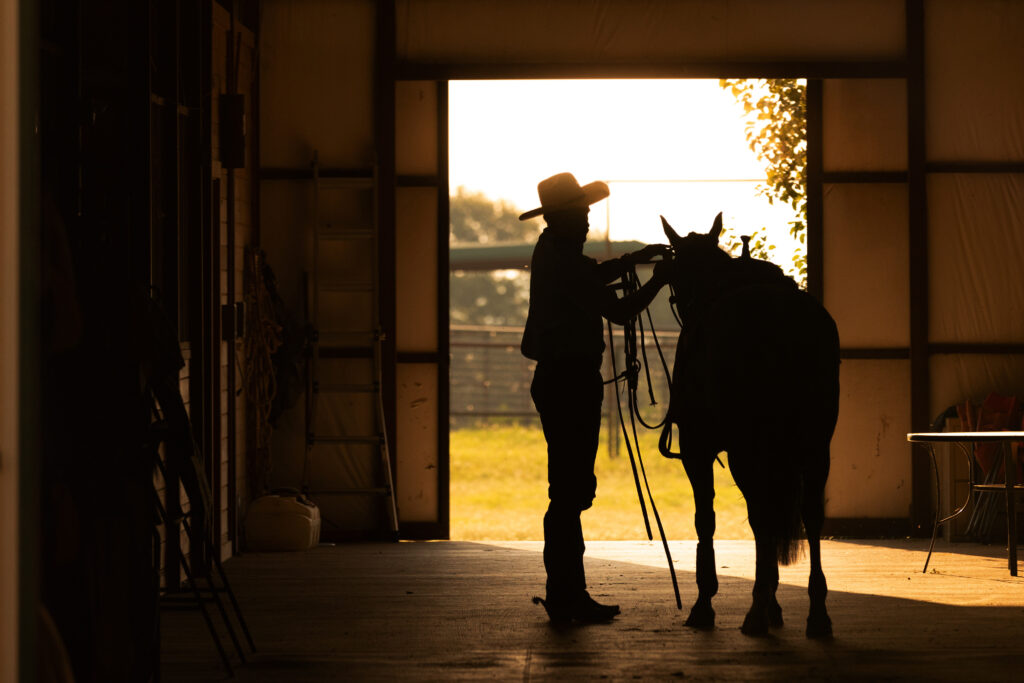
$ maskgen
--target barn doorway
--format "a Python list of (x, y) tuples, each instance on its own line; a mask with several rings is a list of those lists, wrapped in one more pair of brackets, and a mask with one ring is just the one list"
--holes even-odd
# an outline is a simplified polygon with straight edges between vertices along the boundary
[[(543, 220), (518, 221), (519, 214), (537, 206), (536, 183), (558, 172), (571, 171), (581, 183), (604, 179), (612, 195), (591, 208), (587, 253), (600, 260), (664, 239), (658, 215), (663, 215), (679, 230), (707, 231), (719, 210), (725, 219), (724, 244), (739, 252), (741, 234), (754, 236), (755, 253), (775, 261), (800, 282), (806, 277), (805, 206), (806, 131), (802, 81), (684, 80), (451, 81), (449, 85), (450, 287), (450, 534), (455, 540), (533, 540), (543, 538), (541, 520), (546, 504), (546, 445), (528, 392), (534, 365), (518, 351), (528, 305), (530, 256)], [(618, 416), (614, 387), (608, 384), (597, 464), (598, 497), (583, 521), (588, 540), (639, 539), (646, 535)], [(670, 539), (694, 538), (692, 495), (680, 463), (662, 458), (656, 448), (657, 432), (640, 428), (640, 450), (653, 494)], [(751, 538), (743, 499), (726, 470), (717, 469), (718, 538)], [(658, 337), (670, 369), (678, 329), (664, 290), (651, 308)], [(656, 405), (641, 405), (647, 423), (659, 422), (667, 406), (668, 390), (651, 336), (647, 340)], [(611, 377), (611, 356), (606, 350), (605, 377)], [(615, 339), (618, 365), (621, 369), (621, 339)], [(789, 164), (767, 161), (789, 156)]]

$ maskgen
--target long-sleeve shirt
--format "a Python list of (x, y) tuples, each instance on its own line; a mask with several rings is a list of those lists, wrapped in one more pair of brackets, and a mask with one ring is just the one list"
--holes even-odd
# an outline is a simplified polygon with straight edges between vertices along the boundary
[(589, 363), (599, 368), (604, 348), (602, 313), (616, 300), (616, 295), (606, 284), (623, 273), (625, 266), (617, 259), (599, 264), (582, 253), (582, 242), (560, 236), (549, 228), (542, 233), (532, 254), (529, 313), (521, 346), (523, 355), (534, 360)]

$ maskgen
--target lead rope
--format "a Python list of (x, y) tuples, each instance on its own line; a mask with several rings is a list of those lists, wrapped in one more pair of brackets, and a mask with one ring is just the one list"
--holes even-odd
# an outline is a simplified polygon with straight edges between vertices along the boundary
[[(628, 433), (626, 430), (619, 392), (619, 380), (624, 378), (631, 383), (631, 373), (628, 367), (619, 375), (616, 367), (613, 334), (610, 320), (607, 324), (609, 336), (609, 345), (613, 374), (612, 381), (615, 387), (616, 405), (620, 424), (631, 466), (635, 484), (647, 534), (649, 540), (653, 540), (653, 538), (645, 501), (640, 483), (639, 474), (633, 450)], [(636, 453), (639, 454), (639, 446)]]
[[(652, 495), (641, 454), (636, 427), (637, 418), (646, 427), (650, 428), (640, 416), (636, 398), (640, 365), (636, 349), (636, 325), (639, 320), (641, 345), (644, 339), (642, 313), (624, 324), (624, 339), (625, 367), (621, 377), (617, 374), (611, 323), (608, 321), (609, 342), (617, 406), (620, 424), (626, 445), (649, 541), (653, 538), (643, 492), (640, 485), (640, 474), (643, 479), (644, 485), (659, 532), (666, 557), (678, 610), (683, 610), (674, 565), (662, 522)], [(625, 378), (627, 385), (627, 393), (633, 445), (626, 429), (619, 393), (619, 378)], [(638, 287), (638, 279), (634, 269), (630, 268), (624, 276), (622, 286), (625, 296), (635, 292)], [(652, 405), (656, 405), (646, 357), (646, 350), (642, 348), (645, 372)], [(667, 365), (658, 343), (649, 309), (647, 313), (652, 335), (668, 377)], [(666, 423), (667, 414), (658, 425)], [(637, 450), (634, 459), (633, 444)]]

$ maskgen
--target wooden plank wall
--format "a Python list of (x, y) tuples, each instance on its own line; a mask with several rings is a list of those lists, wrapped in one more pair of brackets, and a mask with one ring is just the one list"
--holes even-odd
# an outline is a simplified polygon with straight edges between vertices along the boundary
[[(220, 151), (218, 95), (228, 93), (230, 86), (228, 68), (232, 58), (228, 52), (232, 24), (230, 12), (214, 2), (211, 57), (212, 179), (221, 178), (220, 243), (220, 304), (225, 305), (241, 301), (244, 293), (244, 248), (253, 241), (252, 199), (254, 136), (247, 131), (246, 166), (234, 171), (234, 234), (228, 239), (228, 170), (221, 166)], [(245, 399), (236, 392), (243, 385), (239, 370), (243, 350), (241, 338), (233, 342), (221, 341), (219, 357), (220, 377), (218, 402), (220, 419), (219, 446), (214, 474), (215, 532), (220, 544), (222, 560), (230, 557), (237, 548), (239, 516), (247, 501), (245, 456), (246, 450)], [(236, 20), (233, 27), (241, 37), (240, 45), (235, 45), (238, 62), (238, 92), (245, 94), (247, 122), (251, 121), (252, 103), (255, 81), (255, 35)], [(235, 361), (228, 344), (234, 344)]]
[[(229, 12), (218, 3), (212, 4), (211, 60), (211, 179), (221, 181), (218, 234), (220, 271), (215, 296), (221, 306), (241, 301), (244, 293), (244, 250), (252, 241), (252, 161), (254, 157), (255, 139), (247, 136), (246, 167), (234, 170), (234, 233), (230, 241), (228, 233), (228, 170), (221, 166), (220, 151), (218, 95), (228, 93), (228, 45), (231, 20)], [(239, 369), (242, 365), (243, 346), (240, 338), (219, 343), (218, 360), (219, 376), (216, 386), (207, 390), (217, 392), (213, 412), (220, 418), (217, 427), (218, 447), (206, 456), (214, 459), (210, 484), (213, 492), (214, 515), (211, 521), (220, 549), (221, 559), (227, 559), (237, 550), (239, 513), (248, 501), (246, 477), (246, 408), (244, 396), (237, 391), (243, 385)], [(238, 90), (246, 96), (246, 113), (249, 120), (254, 82), (255, 35), (236, 21), (235, 28), (240, 35)], [(192, 415), (190, 391), (192, 364), (191, 344), (202, 341), (197, 337), (181, 344), (185, 365), (179, 374), (179, 386), (186, 409)], [(161, 546), (161, 578), (163, 582), (166, 544), (165, 529), (161, 526), (159, 530)], [(154, 472), (154, 483), (161, 501), (165, 500), (165, 483), (160, 473)], [(179, 495), (183, 512), (188, 512), (190, 503), (183, 487), (179, 483)], [(182, 555), (188, 558), (189, 542), (182, 529), (179, 541)], [(233, 245), (233, 258), (229, 258), (229, 244)], [(219, 326), (212, 334), (222, 336)], [(230, 344), (234, 344), (234, 360), (231, 351)]]

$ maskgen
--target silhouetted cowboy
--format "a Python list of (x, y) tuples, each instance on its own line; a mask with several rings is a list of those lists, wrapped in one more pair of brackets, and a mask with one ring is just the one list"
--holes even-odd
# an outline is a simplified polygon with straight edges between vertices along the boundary
[(544, 562), (547, 573), (546, 600), (540, 600), (553, 623), (608, 621), (620, 612), (618, 605), (600, 605), (587, 592), (583, 563), (584, 545), (579, 513), (591, 507), (596, 489), (594, 465), (599, 440), (603, 383), (600, 371), (604, 349), (602, 317), (622, 325), (648, 306), (668, 278), (667, 266), (656, 265), (653, 277), (633, 295), (619, 299), (609, 284), (635, 265), (668, 253), (668, 246), (655, 245), (600, 263), (582, 254), (589, 227), (589, 206), (609, 195), (608, 185), (599, 181), (581, 187), (571, 173), (560, 173), (538, 184), (541, 207), (520, 215), (520, 221), (543, 214), (547, 225), (539, 238), (532, 257), (529, 313), (521, 346), (523, 355), (538, 362), (530, 392), (539, 414), (548, 448), (549, 505), (544, 518)]

